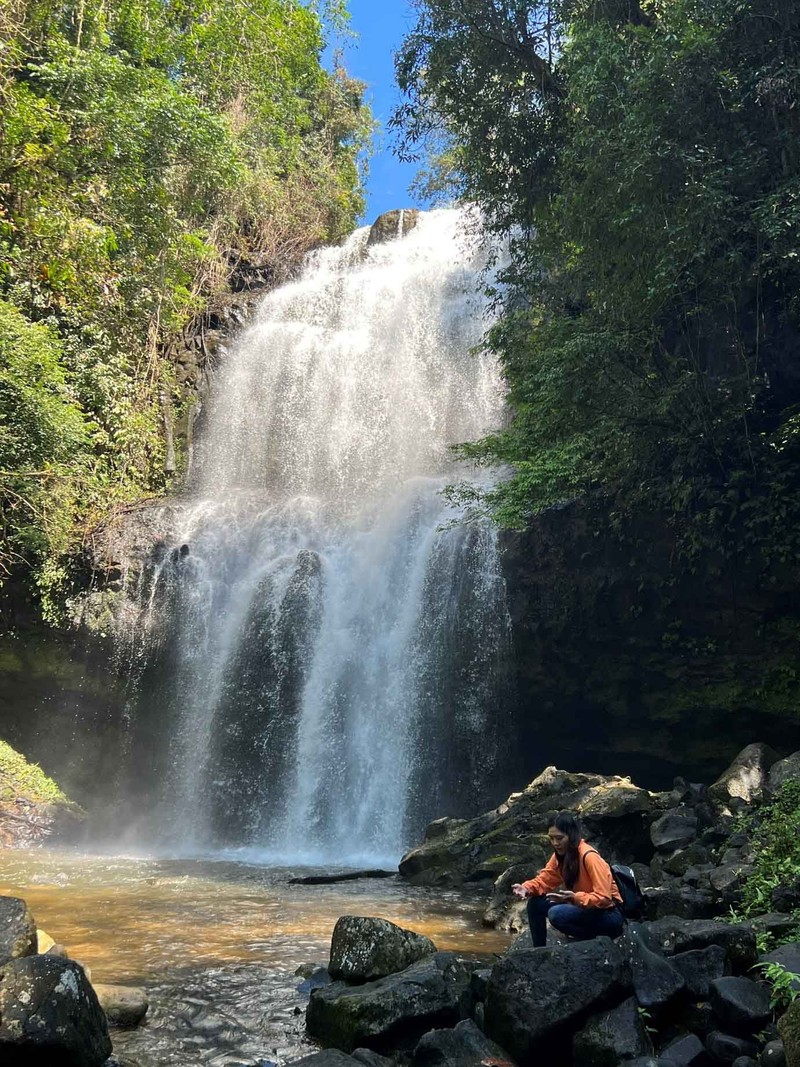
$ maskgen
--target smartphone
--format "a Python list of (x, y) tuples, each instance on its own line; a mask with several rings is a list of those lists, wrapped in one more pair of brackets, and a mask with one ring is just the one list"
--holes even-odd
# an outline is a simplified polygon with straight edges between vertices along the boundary
[(554, 891), (546, 894), (547, 899), (553, 901), (562, 901), (566, 899), (566, 895), (564, 891)]

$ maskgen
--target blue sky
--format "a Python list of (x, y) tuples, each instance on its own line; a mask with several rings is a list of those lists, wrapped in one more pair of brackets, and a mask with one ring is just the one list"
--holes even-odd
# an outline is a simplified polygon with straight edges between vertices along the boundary
[(401, 97), (394, 81), (393, 52), (397, 50), (405, 34), (415, 22), (408, 0), (349, 0), (352, 30), (358, 35), (357, 40), (348, 43), (345, 52), (345, 67), (353, 76), (367, 83), (367, 99), (381, 127), (376, 151), (371, 161), (367, 190), (367, 207), (365, 221), (371, 222), (383, 211), (404, 207), (419, 206), (407, 190), (416, 170), (416, 164), (401, 164), (392, 151), (394, 138), (384, 130), (393, 108)]

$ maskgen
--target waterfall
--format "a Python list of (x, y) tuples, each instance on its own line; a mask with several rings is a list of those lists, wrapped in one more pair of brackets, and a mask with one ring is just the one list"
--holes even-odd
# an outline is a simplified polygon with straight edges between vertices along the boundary
[(253, 321), (232, 346), (211, 390), (178, 536), (147, 587), (147, 608), (168, 618), (157, 689), (143, 686), (142, 736), (165, 735), (166, 757), (140, 758), (140, 773), (160, 780), (160, 834), (185, 849), (244, 846), (278, 862), (394, 862), (427, 820), (442, 813), (465, 814), (492, 793), (505, 737), (503, 687), (509, 626), (494, 530), (482, 521), (467, 522), (441, 495), (446, 484), (464, 477), (449, 447), (499, 425), (503, 406), (502, 381), (493, 359), (476, 347), (488, 324), (487, 249), (464, 237), (460, 211), (426, 213), (403, 239), (368, 246), (369, 229), (357, 231), (342, 246), (313, 253), (300, 278), (265, 297)]

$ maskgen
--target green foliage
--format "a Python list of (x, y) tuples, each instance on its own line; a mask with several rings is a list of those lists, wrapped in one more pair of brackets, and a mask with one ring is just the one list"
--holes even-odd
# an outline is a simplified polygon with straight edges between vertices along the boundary
[(722, 560), (776, 567), (800, 560), (800, 387), (794, 354), (800, 331), (798, 229), (800, 222), (800, 9), (786, 0), (682, 0), (618, 3), (614, 0), (569, 0), (544, 6), (524, 0), (417, 0), (418, 19), (398, 58), (398, 78), (408, 98), (395, 117), (408, 155), (429, 150), (427, 187), (454, 190), (480, 204), (488, 229), (512, 237), (500, 321), (487, 340), (504, 366), (514, 418), (504, 430), (463, 448), (463, 454), (480, 463), (506, 465), (514, 473), (482, 498), (486, 508), (503, 524), (522, 528), (537, 511), (587, 492), (605, 499), (612, 524), (623, 526), (629, 514), (657, 510), (674, 526), (677, 553), (693, 568), (711, 552)]
[(35, 803), (50, 803), (67, 802), (67, 798), (55, 782), (46, 776), (38, 765), (29, 763), (25, 758), (6, 743), (0, 740), (0, 802), (9, 801), (21, 797)]
[[(795, 887), (800, 885), (800, 780), (787, 781), (769, 802), (745, 819), (744, 828), (750, 836), (755, 858), (751, 870), (743, 887), (741, 911), (741, 918), (767, 913), (772, 910), (772, 892), (779, 887)], [(800, 909), (794, 914), (800, 930)], [(762, 941), (761, 950), (765, 951), (771, 946)], [(787, 939), (795, 940), (795, 933)]]
[[(67, 558), (80, 544), (82, 534), (111, 506), (166, 489), (164, 407), (182, 402), (168, 354), (172, 340), (214, 300), (242, 259), (268, 265), (279, 276), (309, 248), (349, 232), (363, 207), (357, 158), (371, 127), (359, 86), (340, 69), (327, 73), (319, 63), (325, 41), (318, 5), (307, 7), (290, 0), (90, 0), (11, 0), (0, 13), (0, 394), (2, 425), (0, 503), (5, 529), (0, 565), (6, 574), (13, 560), (33, 566), (47, 612), (55, 612)], [(347, 14), (342, 0), (320, 5), (329, 25), (344, 33)]]
[(758, 965), (765, 979), (771, 984), (771, 1007), (780, 1014), (784, 1013), (789, 1007), (800, 995), (800, 975), (790, 971), (781, 964), (772, 962)]

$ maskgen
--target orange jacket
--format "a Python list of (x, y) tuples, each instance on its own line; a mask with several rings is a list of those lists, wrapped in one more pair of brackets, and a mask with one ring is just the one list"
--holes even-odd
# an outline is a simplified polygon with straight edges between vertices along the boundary
[[(608, 863), (582, 838), (578, 845), (580, 861), (578, 877), (573, 887), (574, 895), (573, 903), (579, 906), (607, 909), (622, 901)], [(523, 888), (527, 890), (531, 896), (540, 896), (560, 888), (563, 884), (563, 878), (555, 852), (546, 865), (534, 878), (522, 883)]]

